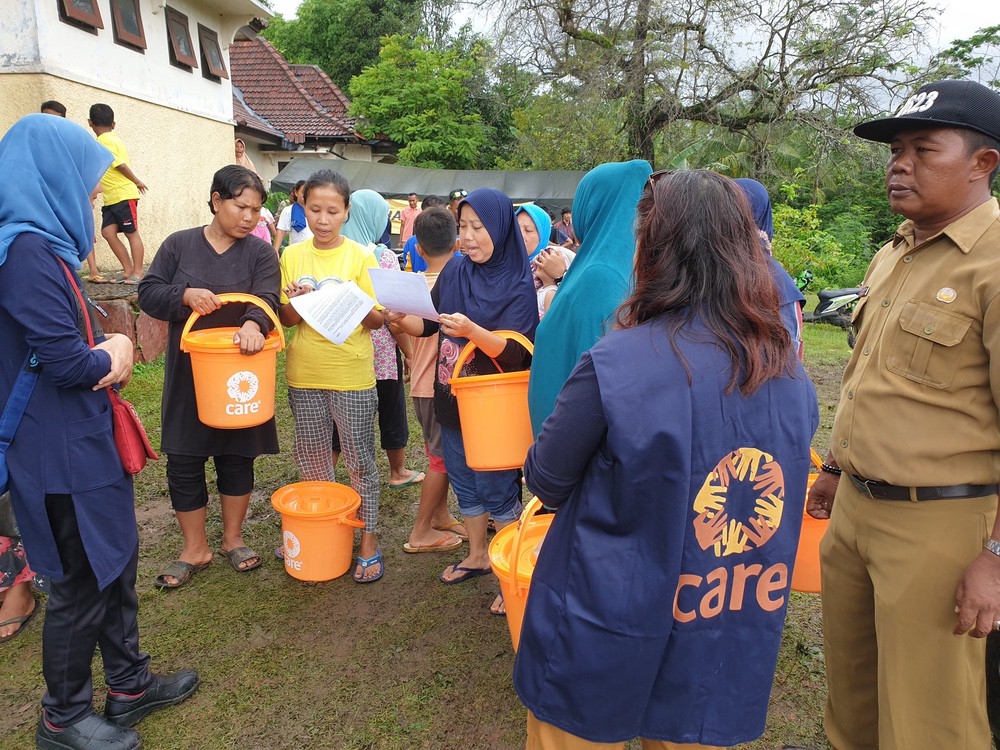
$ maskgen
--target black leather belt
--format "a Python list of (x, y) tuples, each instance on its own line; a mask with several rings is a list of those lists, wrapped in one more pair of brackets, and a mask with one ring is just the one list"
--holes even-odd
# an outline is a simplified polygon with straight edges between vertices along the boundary
[[(999, 484), (983, 485), (964, 484), (947, 486), (929, 486), (912, 488), (908, 487), (891, 485), (849, 474), (850, 479), (859, 492), (866, 496), (874, 499), (897, 500), (908, 501), (912, 499), (919, 501), (942, 499), (959, 499), (989, 496), (997, 493), (1000, 488)], [(915, 493), (915, 498), (911, 498), (911, 488)]]

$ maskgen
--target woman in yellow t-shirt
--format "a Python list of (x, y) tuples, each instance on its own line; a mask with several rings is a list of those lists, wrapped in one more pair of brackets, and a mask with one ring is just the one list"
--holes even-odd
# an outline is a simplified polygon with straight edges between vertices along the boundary
[(374, 419), (377, 407), (373, 348), (369, 331), (383, 326), (384, 318), (381, 308), (372, 309), (341, 346), (335, 345), (302, 319), (290, 303), (290, 299), (314, 291), (325, 284), (355, 282), (363, 291), (375, 298), (368, 269), (378, 267), (375, 257), (359, 244), (340, 235), (350, 204), (350, 188), (345, 178), (329, 169), (316, 172), (303, 187), (305, 211), (312, 238), (289, 246), (280, 258), (282, 284), (280, 318), (285, 326), (298, 326), (287, 353), (286, 372), (290, 404), (295, 421), (294, 459), (303, 481), (334, 481), (332, 434), (335, 424), (352, 485), (362, 498), (361, 517), (365, 524), (353, 579), (360, 584), (378, 581), (384, 571), (377, 535), (380, 487), (376, 468)]

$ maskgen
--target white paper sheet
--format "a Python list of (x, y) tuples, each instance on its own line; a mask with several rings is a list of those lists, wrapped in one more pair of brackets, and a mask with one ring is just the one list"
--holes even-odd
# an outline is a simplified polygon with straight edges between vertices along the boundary
[(376, 302), (352, 281), (341, 284), (324, 284), (316, 291), (299, 296), (290, 298), (290, 303), (303, 319), (318, 332), (333, 343), (341, 345), (375, 306)]
[(424, 275), (413, 272), (368, 268), (379, 304), (392, 311), (418, 316), (433, 321), (439, 321), (439, 316), (433, 305)]

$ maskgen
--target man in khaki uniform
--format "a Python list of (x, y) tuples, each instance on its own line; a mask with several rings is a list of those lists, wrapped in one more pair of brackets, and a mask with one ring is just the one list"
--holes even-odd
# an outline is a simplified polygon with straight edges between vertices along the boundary
[(891, 145), (885, 186), (891, 208), (907, 219), (872, 261), (854, 318), (859, 340), (845, 372), (829, 456), (809, 498), (809, 512), (832, 520), (821, 547), (824, 632), (829, 694), (824, 728), (836, 750), (989, 750), (991, 743), (985, 705), (985, 637), (1000, 619), (1000, 526), (996, 526), (1000, 453), (1000, 207), (989, 191), (1000, 160), (1000, 94), (971, 81), (943, 81), (921, 87), (894, 117), (863, 123), (854, 129), (859, 137)]

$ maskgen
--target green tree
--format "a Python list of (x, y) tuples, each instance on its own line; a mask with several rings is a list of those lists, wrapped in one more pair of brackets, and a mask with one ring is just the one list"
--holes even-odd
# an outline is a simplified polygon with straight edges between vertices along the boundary
[(932, 59), (927, 71), (928, 80), (944, 78), (972, 78), (988, 86), (1000, 87), (1000, 24), (982, 28), (968, 39), (955, 40)]
[(421, 22), (422, 3), (418, 0), (306, 0), (299, 6), (297, 19), (287, 20), (278, 15), (263, 34), (289, 62), (319, 65), (337, 85), (346, 90), (351, 78), (378, 60), (381, 36), (414, 31)]
[(371, 136), (383, 134), (401, 146), (399, 157), (401, 163), (414, 166), (462, 169), (473, 168), (490, 135), (490, 129), (483, 124), (481, 116), (469, 108), (469, 83), (480, 73), (481, 65), (476, 54), (464, 55), (455, 50), (433, 49), (425, 37), (413, 39), (398, 35), (384, 39), (377, 64), (368, 67), (351, 81), (350, 90), (352, 101), (351, 114), (358, 118), (358, 126), (362, 133)]
[(557, 81), (548, 91), (530, 98), (519, 108), (512, 111), (512, 121), (517, 139), (517, 145), (508, 158), (498, 161), (498, 167), (505, 169), (557, 170), (586, 170), (605, 162), (621, 160), (625, 153), (625, 141), (620, 127), (621, 111), (619, 102), (610, 102), (602, 98), (596, 90)]
[(756, 126), (810, 119), (817, 123), (829, 123), (833, 112), (856, 116), (878, 108), (886, 90), (903, 83), (910, 70), (904, 63), (915, 56), (921, 41), (919, 29), (932, 12), (924, 0), (764, 0), (752, 3), (731, 0), (516, 0), (507, 30), (510, 50), (517, 59), (534, 66), (549, 80), (571, 80), (601, 88), (604, 98), (621, 103), (627, 154), (655, 161), (655, 135), (677, 121), (699, 122), (742, 135), (756, 148), (756, 161), (765, 159), (770, 143), (760, 136)]

